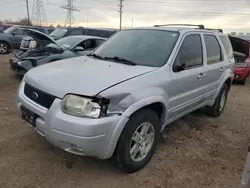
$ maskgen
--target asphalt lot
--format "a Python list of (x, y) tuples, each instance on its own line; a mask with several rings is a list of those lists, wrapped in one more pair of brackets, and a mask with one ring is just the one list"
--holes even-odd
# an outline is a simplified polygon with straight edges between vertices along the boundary
[(0, 56), (0, 188), (33, 188), (38, 187), (49, 188), (75, 188), (79, 187), (94, 188), (120, 188), (137, 187), (160, 188), (223, 188), (221, 187), (236, 188), (239, 184), (247, 152), (247, 147), (250, 142), (250, 82), (246, 86), (234, 85), (230, 92), (227, 105), (224, 114), (218, 118), (210, 118), (201, 111), (198, 111), (179, 120), (170, 125), (166, 130), (157, 152), (151, 162), (146, 168), (139, 172), (131, 175), (123, 174), (108, 162), (86, 157), (81, 157), (69, 154), (54, 147), (36, 133), (23, 121), (18, 116), (14, 101), (17, 88), (20, 81), (9, 69), (8, 56)]

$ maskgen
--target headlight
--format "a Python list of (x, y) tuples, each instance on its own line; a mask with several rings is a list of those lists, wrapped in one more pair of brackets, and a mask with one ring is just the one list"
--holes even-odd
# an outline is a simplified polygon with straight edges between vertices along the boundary
[(70, 115), (84, 117), (99, 118), (101, 114), (102, 109), (100, 105), (96, 102), (93, 102), (93, 99), (83, 97), (69, 94), (64, 97), (61, 108), (63, 112)]
[(36, 48), (37, 44), (36, 41), (30, 41), (29, 48)]
[(235, 67), (248, 67), (248, 63), (237, 63), (236, 62)]

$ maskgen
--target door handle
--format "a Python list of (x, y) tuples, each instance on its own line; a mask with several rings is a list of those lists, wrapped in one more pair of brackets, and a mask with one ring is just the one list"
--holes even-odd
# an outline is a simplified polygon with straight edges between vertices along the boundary
[(206, 76), (206, 74), (202, 73), (201, 73), (196, 77), (199, 79), (200, 79)]
[(223, 67), (222, 67), (218, 70), (221, 72), (222, 72), (226, 69)]

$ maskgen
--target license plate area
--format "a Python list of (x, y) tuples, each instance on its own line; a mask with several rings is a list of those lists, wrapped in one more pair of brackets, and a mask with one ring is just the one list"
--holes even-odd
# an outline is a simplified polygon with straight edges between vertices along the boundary
[(35, 127), (36, 125), (35, 126), (35, 121), (37, 117), (37, 115), (26, 108), (22, 106), (21, 107), (21, 115), (24, 120), (28, 122), (31, 126)]

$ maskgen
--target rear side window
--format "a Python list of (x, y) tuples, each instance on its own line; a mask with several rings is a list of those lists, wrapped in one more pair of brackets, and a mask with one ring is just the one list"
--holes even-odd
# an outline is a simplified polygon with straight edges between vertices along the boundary
[(99, 38), (99, 35), (97, 31), (96, 30), (88, 29), (87, 29), (86, 33), (88, 34), (86, 35), (93, 36), (98, 36)]
[(183, 69), (195, 68), (195, 67), (203, 65), (203, 58), (202, 47), (201, 36), (197, 34), (190, 34), (192, 35), (188, 35), (184, 40), (179, 51), (175, 61), (174, 66), (179, 66), (183, 67)]
[(217, 39), (214, 35), (204, 35), (205, 42), (206, 46), (207, 56), (207, 64), (212, 64), (220, 62), (223, 60), (221, 48)]
[(115, 32), (111, 31), (107, 31), (103, 30), (104, 31), (101, 30), (99, 31), (100, 37), (107, 38), (108, 38)]
[(228, 58), (228, 59), (232, 59), (233, 57), (233, 49), (230, 41), (228, 37), (226, 36), (222, 36), (221, 34), (220, 38), (226, 51)]
[(83, 33), (82, 29), (74, 29), (70, 30), (68, 35), (72, 36), (73, 35), (83, 35)]

